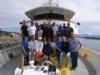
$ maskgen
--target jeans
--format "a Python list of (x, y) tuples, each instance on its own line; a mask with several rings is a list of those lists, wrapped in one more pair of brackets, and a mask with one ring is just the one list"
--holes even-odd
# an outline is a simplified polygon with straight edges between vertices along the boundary
[(62, 53), (61, 55), (62, 51), (57, 51), (57, 59), (59, 66), (62, 62), (61, 61), (62, 57)]
[(24, 54), (24, 65), (29, 65), (29, 52), (28, 52)]
[[(61, 52), (60, 55), (60, 63), (59, 63), (62, 67), (62, 65), (64, 61), (64, 52)], [(70, 53), (66, 53), (66, 57), (67, 63), (68, 64), (70, 65), (71, 61), (70, 60)]]
[(60, 59), (58, 60), (60, 60), (59, 64), (62, 66), (64, 58), (64, 52), (61, 52), (60, 55)]
[(69, 68), (71, 66), (71, 62), (70, 53), (69, 51), (66, 55), (67, 60), (67, 64), (69, 64)]
[(71, 52), (71, 59), (72, 67), (75, 68), (78, 66), (78, 52)]

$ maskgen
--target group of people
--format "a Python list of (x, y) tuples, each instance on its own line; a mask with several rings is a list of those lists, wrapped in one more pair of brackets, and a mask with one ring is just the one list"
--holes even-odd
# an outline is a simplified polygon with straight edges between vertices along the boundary
[[(31, 56), (33, 60), (38, 59), (42, 56), (43, 57), (44, 55), (48, 57), (48, 60), (50, 60), (50, 56), (55, 56), (57, 58), (58, 66), (61, 67), (62, 67), (64, 58), (65, 55), (66, 57), (66, 58), (69, 64), (71, 63), (72, 67), (71, 68), (71, 69), (75, 69), (78, 65), (78, 51), (81, 46), (81, 44), (79, 40), (75, 38), (77, 37), (74, 33), (74, 31), (72, 27), (70, 27), (70, 23), (67, 23), (67, 26), (64, 22), (63, 25), (56, 25), (55, 21), (53, 24), (47, 23), (44, 22), (42, 25), (38, 25), (38, 23), (31, 22), (31, 25), (29, 26), (28, 27), (26, 23), (24, 20), (21, 28), (22, 38), (22, 49), (23, 47), (22, 51), (24, 55), (24, 64), (27, 65), (29, 64), (29, 55), (31, 52)], [(71, 62), (70, 61), (71, 59)]]

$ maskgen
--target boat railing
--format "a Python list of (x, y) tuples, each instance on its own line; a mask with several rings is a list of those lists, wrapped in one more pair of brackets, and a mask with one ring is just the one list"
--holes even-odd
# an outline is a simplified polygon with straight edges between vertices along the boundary
[(14, 57), (15, 57), (19, 56), (21, 52), (20, 53), (21, 49), (21, 45), (19, 43), (18, 45), (4, 49), (0, 50), (0, 68), (9, 61), (11, 60), (10, 54), (11, 55)]
[(100, 75), (100, 53), (95, 51), (96, 50), (92, 50), (87, 48), (81, 48), (79, 52), (80, 56), (86, 61), (88, 62), (86, 63), (89, 63), (93, 69), (96, 74), (94, 75)]

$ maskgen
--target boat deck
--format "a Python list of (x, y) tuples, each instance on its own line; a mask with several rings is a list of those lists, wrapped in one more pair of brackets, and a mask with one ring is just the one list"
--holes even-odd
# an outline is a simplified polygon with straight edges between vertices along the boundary
[(76, 69), (71, 71), (70, 74), (71, 75), (89, 75), (89, 74), (87, 69), (81, 60), (80, 58), (78, 61), (79, 66), (78, 64), (78, 67)]
[[(13, 59), (9, 62), (3, 66), (4, 67), (0, 69), (0, 75), (14, 75), (15, 68), (21, 66), (19, 65), (20, 63), (20, 57), (16, 57), (18, 58)], [(89, 75), (88, 71), (85, 66), (81, 60), (80, 58), (78, 61), (79, 64), (77, 69), (70, 71), (70, 75)]]

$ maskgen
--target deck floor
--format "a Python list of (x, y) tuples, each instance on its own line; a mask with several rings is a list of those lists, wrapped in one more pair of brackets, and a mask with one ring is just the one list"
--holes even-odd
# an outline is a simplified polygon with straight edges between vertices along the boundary
[(1, 68), (0, 69), (0, 75), (14, 75), (15, 68), (20, 66), (20, 57), (16, 57), (18, 58), (13, 59), (6, 64)]
[[(4, 67), (0, 69), (0, 75), (14, 75), (15, 68), (20, 66), (20, 57), (16, 57), (18, 58), (12, 60), (3, 66)], [(89, 75), (88, 71), (85, 66), (79, 58), (78, 62), (79, 64), (77, 69), (71, 71), (70, 74), (71, 75)]]
[(74, 71), (73, 69), (70, 73), (70, 75), (89, 75), (87, 68), (85, 66), (81, 60), (80, 58), (78, 61), (78, 66)]

